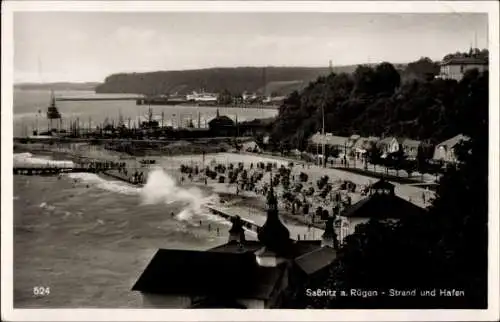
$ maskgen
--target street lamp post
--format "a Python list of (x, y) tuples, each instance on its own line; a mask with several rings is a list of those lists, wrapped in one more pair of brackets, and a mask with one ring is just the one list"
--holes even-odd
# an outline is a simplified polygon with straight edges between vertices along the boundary
[(322, 155), (323, 157), (322, 162), (322, 166), (325, 167), (326, 167), (326, 163), (325, 146), (325, 119), (324, 108), (326, 101), (326, 87), (325, 90), (323, 94), (322, 104), (321, 109), (322, 107), (322, 135), (323, 139), (322, 146)]

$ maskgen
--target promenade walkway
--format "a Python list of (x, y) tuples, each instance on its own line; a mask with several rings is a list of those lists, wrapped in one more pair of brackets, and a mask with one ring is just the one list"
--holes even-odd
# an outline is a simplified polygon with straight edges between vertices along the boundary
[[(402, 175), (407, 173), (403, 170), (387, 169), (385, 166), (369, 164), (368, 169), (365, 169), (363, 161), (348, 159), (346, 166), (339, 161), (333, 163), (327, 162), (324, 168), (350, 172), (373, 178), (379, 178), (384, 177), (391, 181), (404, 184), (429, 183), (434, 183), (436, 180), (436, 176), (427, 173), (423, 174), (416, 172), (410, 177)], [(322, 167), (316, 162), (308, 161), (304, 160), (299, 157), (289, 156), (282, 156), (278, 154), (274, 154), (269, 152), (257, 153), (242, 151), (239, 153), (257, 156), (262, 156), (302, 164), (307, 164)]]

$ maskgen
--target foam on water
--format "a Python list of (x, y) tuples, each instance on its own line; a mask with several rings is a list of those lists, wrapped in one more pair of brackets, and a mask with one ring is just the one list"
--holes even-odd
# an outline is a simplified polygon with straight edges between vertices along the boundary
[(211, 215), (206, 207), (218, 204), (218, 196), (214, 194), (206, 197), (201, 190), (195, 187), (185, 188), (177, 185), (176, 181), (161, 168), (155, 167), (149, 174), (146, 183), (140, 192), (142, 203), (146, 205), (155, 204), (170, 204), (176, 202), (181, 202), (184, 206), (183, 210), (177, 214), (176, 218), (182, 221), (186, 221), (191, 219), (196, 216), (202, 216), (206, 217)]
[(16, 153), (13, 155), (14, 165), (36, 165), (34, 166), (43, 165), (47, 165), (63, 167), (74, 167), (74, 162), (67, 160), (52, 160), (49, 158), (34, 157), (31, 153), (27, 152), (23, 153)]
[(51, 211), (55, 209), (55, 207), (51, 205), (49, 205), (45, 202), (42, 202), (39, 206), (40, 208), (45, 209)]
[(119, 181), (112, 181), (106, 180), (93, 173), (70, 173), (67, 174), (69, 178), (78, 180), (86, 183), (91, 184), (101, 189), (117, 193), (128, 195), (132, 195), (137, 194), (140, 188), (135, 187), (123, 182)]

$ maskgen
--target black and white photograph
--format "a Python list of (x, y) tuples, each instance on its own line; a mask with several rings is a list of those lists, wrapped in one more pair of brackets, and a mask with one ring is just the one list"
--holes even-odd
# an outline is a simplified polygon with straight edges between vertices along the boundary
[[(57, 318), (58, 310), (65, 311), (64, 320), (94, 319), (99, 309), (120, 309), (120, 315), (99, 315), (99, 320), (148, 320), (148, 315), (127, 313), (127, 309), (176, 309), (157, 315), (156, 319), (183, 321), (183, 311), (200, 320), (350, 320), (348, 312), (356, 310), (358, 320), (385, 319), (371, 312), (407, 312), (384, 320), (498, 319), (498, 2), (420, 2), (368, 3), (302, 2), (199, 2), (69, 1), (65, 3), (7, 1), (2, 4), (2, 312), (2, 321), (36, 320), (38, 309), (46, 309)], [(279, 311), (284, 315), (266, 318), (266, 312)], [(68, 312), (89, 309), (83, 316)], [(426, 315), (414, 315), (413, 310), (426, 310)]]

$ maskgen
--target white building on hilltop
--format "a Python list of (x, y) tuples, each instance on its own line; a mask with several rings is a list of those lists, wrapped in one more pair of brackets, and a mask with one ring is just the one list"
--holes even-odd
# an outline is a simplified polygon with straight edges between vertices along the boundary
[(485, 59), (474, 57), (455, 57), (441, 62), (440, 73), (436, 78), (447, 79), (453, 79), (459, 81), (463, 78), (464, 74), (469, 70), (476, 69), (480, 72), (487, 71), (489, 67), (487, 59)]

